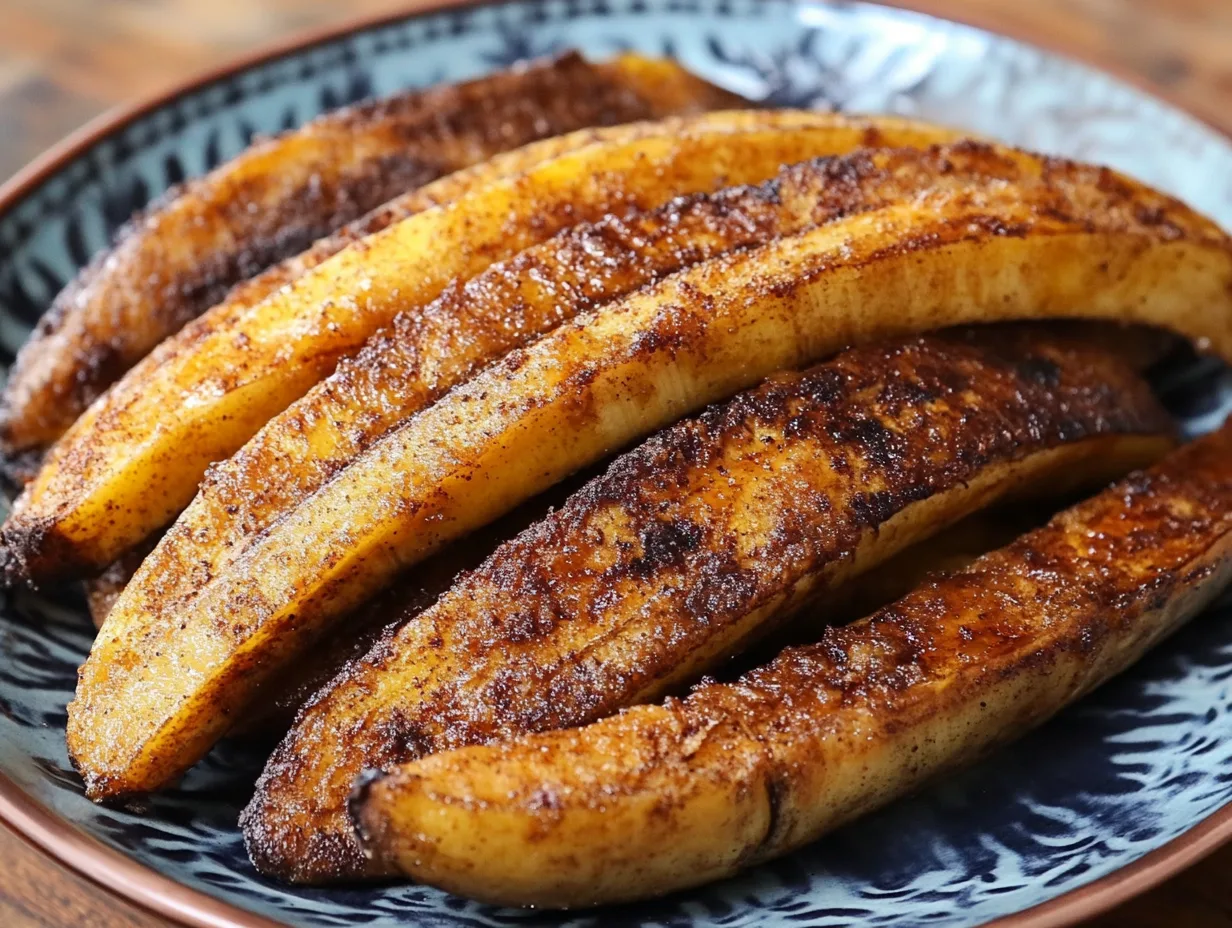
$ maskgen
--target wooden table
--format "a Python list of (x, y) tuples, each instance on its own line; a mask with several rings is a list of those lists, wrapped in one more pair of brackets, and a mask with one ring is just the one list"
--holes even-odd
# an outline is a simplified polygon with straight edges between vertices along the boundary
[[(323, 0), (0, 0), (0, 181), (58, 139), (107, 107), (147, 95), (274, 37), (347, 17), (403, 8), (413, 0), (352, 0), (342, 5)], [(1035, 41), (1104, 66), (1170, 97), (1232, 134), (1232, 0), (907, 0), (905, 4)], [(166, 923), (129, 906), (52, 862), (0, 828), (0, 927), (22, 928), (152, 928)], [(1232, 851), (1231, 847), (1093, 924), (1090, 928), (1232, 927)]]

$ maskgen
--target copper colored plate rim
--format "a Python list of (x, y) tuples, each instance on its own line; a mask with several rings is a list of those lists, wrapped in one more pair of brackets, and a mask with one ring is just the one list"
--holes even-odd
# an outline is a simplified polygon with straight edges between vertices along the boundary
[[(178, 882), (109, 847), (42, 806), (6, 775), (0, 772), (0, 823), (84, 878), (146, 910), (192, 928), (280, 928), (280, 924)], [(0, 214), (4, 213), (67, 164), (102, 139), (170, 101), (279, 57), (414, 15), (486, 3), (482, 0), (413, 0), (402, 9), (353, 19), (342, 24), (308, 31), (266, 45), (136, 103), (105, 112), (57, 144), (0, 186)], [(1060, 928), (1095, 916), (1154, 887), (1232, 840), (1232, 806), (1230, 802), (1178, 837), (1124, 867), (1044, 903), (988, 923), (989, 928)], [(886, 5), (909, 9), (1014, 38), (1050, 52), (1081, 61), (1081, 54), (1053, 35), (1000, 32), (989, 19), (982, 22), (947, 16), (945, 0), (880, 0)], [(1134, 72), (1101, 64), (1100, 69), (1189, 115), (1232, 143), (1232, 136), (1171, 94), (1154, 87)]]

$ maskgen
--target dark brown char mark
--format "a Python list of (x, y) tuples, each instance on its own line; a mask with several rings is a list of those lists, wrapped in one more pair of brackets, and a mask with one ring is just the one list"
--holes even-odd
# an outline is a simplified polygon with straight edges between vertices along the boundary
[[(178, 187), (120, 231), (113, 247), (97, 256), (57, 298), (15, 363), (0, 409), (0, 440), (10, 453), (40, 447), (57, 438), (93, 399), (159, 342), (224, 297), (228, 289), (403, 192), (512, 148), (573, 130), (737, 104), (740, 99), (683, 74), (657, 92), (635, 69), (627, 75), (618, 65), (590, 65), (574, 53), (552, 61), (534, 63), (463, 84), (401, 94), (339, 110), (280, 137), (258, 144), (211, 174)], [(30, 470), (25, 466), (11, 469), (18, 478)]]
[(384, 769), (428, 753), (589, 722), (677, 685), (769, 630), (826, 585), (792, 598), (797, 585), (846, 567), (862, 544), (912, 503), (964, 486), (983, 472), (1047, 449), (1108, 435), (1155, 435), (1157, 452), (1167, 445), (1168, 419), (1131, 369), (1102, 351), (1022, 328), (972, 336), (960, 332), (853, 350), (802, 374), (785, 374), (658, 435), (624, 455), (556, 512), (501, 547), (435, 605), (346, 669), (304, 712), (269, 764), (242, 819), (247, 845), (259, 870), (287, 879), (312, 882), (380, 875), (362, 856), (346, 822), (345, 801), (355, 777), (365, 768)]

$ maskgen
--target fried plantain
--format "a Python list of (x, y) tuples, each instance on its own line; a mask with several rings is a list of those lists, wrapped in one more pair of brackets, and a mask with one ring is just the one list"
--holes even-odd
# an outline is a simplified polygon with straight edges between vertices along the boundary
[(846, 151), (870, 139), (906, 144), (953, 136), (945, 130), (889, 118), (870, 121), (817, 113), (740, 111), (586, 132), (588, 143), (548, 159), (519, 175), (475, 182), (453, 201), (418, 213), (348, 247), (248, 309), (219, 306), (163, 344), (78, 420), (16, 503), (2, 535), (10, 576), (47, 580), (75, 571), (96, 571), (172, 519), (191, 500), (208, 465), (231, 455), (271, 418), (329, 374), (337, 363), (403, 310), (416, 314), (454, 280), (464, 280), (569, 226), (613, 212), (654, 207), (679, 194), (772, 177), (781, 164), (822, 153)]
[[(1004, 152), (1004, 174), (836, 220), (760, 248), (702, 263), (555, 329), (526, 349), (513, 352), (379, 440), (257, 539), (241, 557), (187, 601), (160, 602), (157, 574), (140, 572), (112, 610), (81, 673), (76, 700), (69, 707), (69, 746), (94, 798), (149, 790), (171, 780), (204, 753), (264, 677), (294, 658), (342, 614), (382, 586), (394, 573), (620, 446), (785, 367), (799, 366), (850, 343), (884, 338), (950, 323), (1064, 317), (1111, 318), (1172, 327), (1232, 358), (1232, 246), (1219, 228), (1176, 202), (1105, 170)], [(886, 153), (847, 159), (850, 170), (877, 170)], [(944, 173), (954, 151), (921, 152)]]
[(1032, 728), (1127, 666), (1206, 605), (1232, 580), (1232, 427), (1175, 452), (1154, 470), (1136, 474), (967, 568), (930, 582), (859, 623), (827, 631), (816, 645), (793, 648), (732, 684), (701, 684), (687, 699), (634, 709), (583, 728), (437, 754), (363, 781), (351, 806), (377, 870), (395, 867), (415, 880), (492, 903), (567, 908), (650, 897), (718, 879), (789, 851)]
[(504, 545), (435, 603), (351, 666), (306, 708), (269, 763), (241, 820), (250, 854), (261, 872), (300, 883), (382, 876), (362, 854), (346, 818), (346, 797), (363, 768), (384, 768), (437, 751), (590, 722), (628, 705), (652, 700), (713, 668), (805, 607), (912, 544), (999, 498), (1068, 481), (1096, 485), (1150, 461), (1170, 448), (1171, 423), (1143, 380), (1111, 353), (1042, 333), (1014, 331), (951, 334), (852, 350), (805, 373), (783, 374), (696, 419), (676, 424), (627, 454), (547, 518)]
[[(487, 364), (583, 311), (603, 305), (667, 274), (724, 253), (761, 244), (851, 212), (868, 209), (942, 185), (959, 186), (984, 169), (985, 151), (972, 151), (941, 178), (912, 151), (879, 172), (852, 175), (840, 161), (788, 169), (766, 185), (677, 199), (652, 212), (576, 226), (491, 267), (465, 284), (452, 287), (419, 313), (406, 315), (260, 431), (234, 457), (210, 470), (196, 497), (152, 557), (147, 574), (159, 577), (160, 600), (186, 599), (223, 572), (273, 523), (295, 508), (374, 441)], [(1148, 336), (1128, 331), (1110, 334), (1125, 351), (1140, 354)]]
[[(19, 356), (0, 400), (0, 442), (9, 455), (41, 448), (58, 438), (91, 402), (158, 343), (224, 297), (229, 288), (407, 190), (531, 141), (587, 127), (746, 105), (744, 101), (693, 76), (671, 62), (629, 55), (595, 66), (571, 53), (553, 61), (537, 62), (457, 85), (409, 92), (332, 112), (297, 130), (257, 144), (205, 176), (181, 185), (121, 229), (113, 246), (96, 257), (58, 297)], [(286, 283), (275, 274), (262, 287)]]

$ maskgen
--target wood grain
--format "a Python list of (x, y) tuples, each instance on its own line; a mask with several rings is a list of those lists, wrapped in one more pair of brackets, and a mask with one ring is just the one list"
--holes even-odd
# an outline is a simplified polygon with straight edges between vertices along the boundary
[(119, 900), (104, 890), (59, 866), (6, 829), (0, 827), (0, 926), (7, 928), (146, 928), (163, 928), (167, 923)]
[[(407, 0), (229, 0), (0, 0), (0, 181), (63, 136), (107, 108), (146, 96), (258, 45), (296, 30), (407, 7)], [(1232, 135), (1232, 0), (901, 0), (906, 5), (1022, 37), (1110, 69), (1166, 96)], [(166, 924), (65, 870), (0, 827), (0, 927), (13, 928), (150, 928)], [(1083, 928), (1232, 928), (1232, 850), (1230, 846), (1151, 892)]]
[[(0, 0), (0, 180), (6, 177), (90, 117), (115, 105), (141, 98), (271, 39), (300, 29), (407, 8), (406, 0), (235, 0)], [(1131, 76), (1179, 101), (1232, 134), (1232, 1), (1218, 0), (900, 0), (906, 5), (1032, 39)]]

